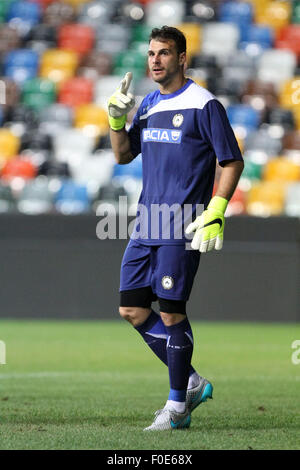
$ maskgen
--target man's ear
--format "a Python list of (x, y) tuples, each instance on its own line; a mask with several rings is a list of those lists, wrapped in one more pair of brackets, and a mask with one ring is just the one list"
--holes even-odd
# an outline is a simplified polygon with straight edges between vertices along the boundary
[(179, 54), (179, 63), (180, 65), (184, 65), (184, 64), (186, 61), (186, 52), (183, 52)]

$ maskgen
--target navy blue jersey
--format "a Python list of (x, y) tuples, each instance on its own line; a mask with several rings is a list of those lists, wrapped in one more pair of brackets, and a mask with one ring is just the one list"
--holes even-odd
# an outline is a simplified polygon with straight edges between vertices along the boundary
[[(131, 150), (134, 157), (142, 153), (143, 171), (143, 187), (139, 201), (136, 227), (132, 236), (136, 241), (148, 245), (179, 244), (187, 242), (183, 226), (194, 218), (197, 205), (201, 205), (205, 208), (211, 199), (215, 174), (216, 158), (221, 166), (232, 160), (242, 160), (242, 156), (224, 108), (214, 95), (189, 79), (183, 87), (171, 94), (162, 94), (157, 90), (147, 95), (142, 102), (135, 116), (129, 131)], [(193, 207), (187, 221), (183, 214), (184, 205)], [(170, 217), (167, 219), (168, 207)]]

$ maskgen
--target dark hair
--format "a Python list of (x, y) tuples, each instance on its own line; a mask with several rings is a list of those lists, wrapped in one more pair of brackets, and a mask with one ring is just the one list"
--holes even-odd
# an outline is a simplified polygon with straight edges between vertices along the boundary
[(165, 25), (166, 26), (164, 26), (160, 28), (156, 28), (152, 29), (149, 39), (149, 43), (152, 39), (157, 40), (162, 40), (163, 42), (167, 40), (174, 40), (178, 53), (179, 54), (183, 52), (186, 52), (186, 39), (184, 35), (181, 31), (174, 27), (170, 27)]

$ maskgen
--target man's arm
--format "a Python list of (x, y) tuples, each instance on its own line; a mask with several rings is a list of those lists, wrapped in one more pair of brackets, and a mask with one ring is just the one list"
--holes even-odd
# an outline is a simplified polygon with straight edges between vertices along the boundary
[(108, 116), (110, 128), (110, 138), (113, 152), (114, 152), (116, 160), (118, 164), (125, 164), (131, 162), (134, 158), (131, 152), (129, 136), (125, 128), (127, 114), (134, 106), (135, 101), (133, 95), (127, 92), (129, 88), (132, 78), (132, 73), (128, 71), (125, 75), (119, 86), (113, 95), (109, 98), (108, 105)]
[(118, 164), (126, 164), (131, 162), (134, 158), (131, 152), (130, 146), (130, 142), (128, 134), (125, 128), (117, 131), (110, 129), (110, 138), (112, 147), (116, 160)]
[(244, 161), (235, 160), (227, 163), (222, 169), (221, 174), (219, 181), (217, 190), (215, 195), (223, 198), (229, 201), (233, 195), (241, 175), (244, 167)]

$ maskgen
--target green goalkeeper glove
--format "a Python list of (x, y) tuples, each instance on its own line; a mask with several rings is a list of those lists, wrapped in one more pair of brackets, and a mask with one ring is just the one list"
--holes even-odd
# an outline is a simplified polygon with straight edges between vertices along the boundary
[(224, 215), (228, 202), (226, 199), (215, 195), (211, 200), (206, 210), (191, 223), (188, 226), (186, 230), (186, 235), (195, 232), (191, 245), (192, 248), (201, 252), (207, 252), (214, 249), (221, 250), (223, 245), (223, 236), (225, 220)]
[(134, 106), (135, 102), (134, 98), (132, 94), (127, 92), (129, 88), (132, 78), (132, 72), (126, 73), (119, 86), (112, 96), (109, 98), (108, 105), (108, 112), (109, 124), (111, 128), (116, 131), (120, 130), (124, 127), (126, 122), (127, 114)]

